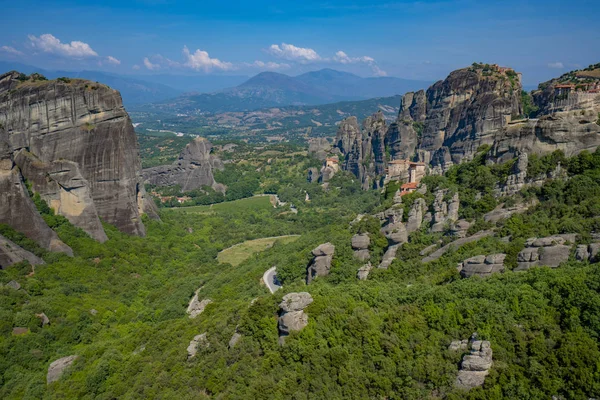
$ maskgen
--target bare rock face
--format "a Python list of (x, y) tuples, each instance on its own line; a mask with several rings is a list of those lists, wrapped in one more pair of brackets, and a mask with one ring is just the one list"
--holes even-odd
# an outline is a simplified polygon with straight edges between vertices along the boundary
[(515, 271), (519, 271), (526, 270), (534, 266), (548, 266), (552, 268), (556, 268), (562, 263), (568, 260), (572, 246), (576, 239), (576, 234), (564, 234), (539, 239), (535, 238), (529, 239), (526, 243), (526, 247), (517, 256), (518, 265)]
[(450, 225), (450, 234), (458, 238), (463, 238), (467, 236), (468, 229), (470, 228), (471, 224), (467, 221), (463, 219), (455, 222)]
[(504, 260), (507, 254), (493, 254), (486, 256), (482, 255), (469, 258), (461, 263), (458, 267), (460, 274), (463, 278), (467, 278), (473, 276), (487, 277), (497, 272), (504, 272)]
[(148, 168), (143, 170), (143, 174), (144, 180), (148, 183), (159, 186), (169, 186), (180, 185), (183, 192), (198, 189), (204, 186), (209, 186), (216, 190), (222, 191), (223, 187), (215, 182), (213, 174), (214, 169), (222, 170), (224, 166), (221, 160), (211, 153), (212, 145), (207, 139), (201, 138), (196, 138), (183, 149), (179, 156), (178, 160), (171, 165)]
[(332, 150), (332, 146), (330, 142), (329, 142), (327, 138), (313, 138), (308, 141), (309, 146), (308, 151), (309, 155), (313, 155), (316, 158), (321, 161), (325, 160), (328, 154)]
[(240, 333), (236, 332), (235, 332), (228, 343), (228, 348), (231, 349), (235, 347), (240, 340), (241, 340), (242, 336)]
[(508, 176), (506, 184), (501, 188), (498, 194), (507, 196), (512, 195), (519, 192), (525, 185), (527, 176), (528, 158), (528, 154), (523, 152), (518, 155), (518, 158), (512, 169), (511, 173), (512, 174)]
[[(106, 240), (97, 217), (127, 233), (145, 235), (145, 229), (141, 221), (138, 204), (138, 196), (142, 192), (139, 154), (137, 140), (129, 117), (124, 109), (118, 92), (100, 84), (77, 79), (66, 81), (37, 81), (32, 78), (22, 81), (15, 71), (0, 76), (0, 124), (6, 132), (10, 158), (19, 166), (19, 171), (12, 171), (14, 185), (8, 193), (0, 197), (0, 205), (21, 216), (20, 222), (0, 214), (0, 221), (9, 224), (48, 249), (69, 252), (64, 245), (56, 242), (57, 238), (34, 221), (24, 199), (21, 207), (15, 208), (7, 197), (22, 197), (19, 181), (25, 178), (32, 182), (32, 190), (39, 193), (57, 213), (66, 217), (98, 240)], [(3, 171), (9, 171), (7, 157), (3, 157)], [(9, 179), (7, 172), (0, 181)]]
[(312, 296), (306, 292), (301, 292), (299, 293), (290, 293), (284, 296), (280, 305), (280, 312), (278, 322), (280, 337), (284, 337), (295, 331), (301, 331), (308, 323), (308, 315), (304, 313), (304, 309), (313, 302)]
[(368, 260), (370, 258), (370, 254), (368, 249), (370, 244), (370, 239), (368, 234), (358, 234), (353, 236), (351, 244), (354, 251), (354, 256), (362, 261)]
[(598, 256), (600, 252), (600, 243), (596, 242), (588, 245), (577, 245), (575, 256), (578, 261), (584, 261), (595, 262), (599, 261)]
[(188, 347), (187, 346), (188, 359), (195, 357), (198, 351), (198, 347), (201, 346), (207, 349), (210, 345), (207, 338), (207, 334), (205, 331), (205, 333), (197, 335), (191, 340)]
[(373, 268), (373, 267), (369, 261), (368, 263), (361, 267), (357, 272), (357, 279), (361, 280), (365, 280), (367, 279), (370, 272)]
[(425, 200), (421, 198), (417, 198), (414, 203), (408, 215), (408, 220), (406, 225), (406, 229), (409, 234), (419, 230), (423, 221), (423, 217), (426, 212), (427, 208)]
[(309, 284), (315, 277), (320, 276), (328, 276), (331, 267), (331, 263), (335, 250), (335, 246), (330, 243), (325, 243), (312, 250), (313, 259), (309, 264), (307, 268), (307, 283)]
[(75, 355), (65, 357), (61, 358), (51, 363), (48, 369), (47, 376), (47, 383), (49, 384), (56, 381), (60, 379), (66, 369), (72, 365), (79, 356)]
[(312, 167), (308, 169), (307, 174), (307, 181), (310, 183), (317, 182), (319, 179), (319, 170), (316, 168)]
[(451, 199), (447, 201), (443, 200), (448, 192), (444, 189), (436, 191), (435, 198), (433, 205), (433, 217), (431, 222), (432, 224), (430, 230), (432, 232), (442, 232), (447, 227), (458, 220), (458, 212), (460, 203), (458, 193), (455, 193)]
[(44, 264), (43, 260), (32, 253), (22, 248), (0, 234), (0, 269), (3, 269), (13, 264), (24, 261), (28, 261), (32, 265), (39, 265)]
[(455, 384), (456, 387), (468, 390), (483, 385), (485, 378), (488, 374), (493, 362), (492, 358), (493, 354), (489, 341), (472, 340), (470, 343), (470, 354), (464, 356)]
[(189, 315), (189, 318), (194, 319), (203, 312), (208, 304), (212, 303), (212, 299), (207, 299), (199, 300), (198, 295), (199, 290), (195, 294), (191, 300), (186, 311)]

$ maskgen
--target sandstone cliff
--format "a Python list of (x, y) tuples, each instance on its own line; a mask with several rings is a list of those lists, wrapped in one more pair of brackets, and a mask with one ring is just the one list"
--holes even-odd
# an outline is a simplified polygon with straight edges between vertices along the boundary
[(141, 165), (136, 137), (129, 117), (122, 104), (120, 94), (104, 85), (77, 79), (64, 79), (49, 81), (35, 75), (28, 77), (16, 72), (10, 72), (0, 76), (0, 127), (3, 131), (0, 138), (2, 171), (0, 204), (11, 215), (0, 214), (0, 223), (6, 223), (35, 240), (46, 249), (69, 252), (38, 214), (25, 188), (24, 181), (28, 182), (32, 191), (39, 194), (55, 211), (99, 241), (107, 240), (100, 220), (114, 225), (122, 231), (130, 234), (145, 235), (145, 229), (140, 217), (140, 209), (154, 214), (153, 204), (147, 201), (141, 181)]
[(204, 186), (208, 186), (218, 191), (224, 191), (224, 186), (215, 182), (213, 174), (213, 169), (218, 169), (222, 170), (224, 167), (223, 162), (216, 156), (211, 154), (212, 144), (207, 140), (203, 138), (196, 138), (183, 149), (178, 158), (172, 165), (166, 165), (149, 168), (143, 170), (144, 181), (151, 184), (159, 186), (169, 186), (180, 185), (183, 192), (202, 188)]

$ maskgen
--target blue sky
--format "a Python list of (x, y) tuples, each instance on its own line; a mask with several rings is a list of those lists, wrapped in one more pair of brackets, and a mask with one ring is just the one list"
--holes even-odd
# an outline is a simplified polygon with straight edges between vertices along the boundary
[(65, 0), (51, 1), (2, 1), (3, 22), (0, 26), (0, 60), (21, 62), (44, 68), (74, 70), (89, 69), (134, 75), (165, 73), (176, 74), (221, 74), (252, 75), (265, 70), (294, 74), (326, 67), (353, 72), (363, 76), (395, 76), (414, 79), (435, 80), (444, 78), (451, 70), (479, 61), (510, 66), (523, 73), (525, 84), (535, 84), (569, 70), (600, 62), (600, 10), (597, 0), (547, 1), (387, 1), (339, 0), (286, 2), (257, 0), (251, 1), (180, 1), (170, 0), (106, 1), (98, 2)]

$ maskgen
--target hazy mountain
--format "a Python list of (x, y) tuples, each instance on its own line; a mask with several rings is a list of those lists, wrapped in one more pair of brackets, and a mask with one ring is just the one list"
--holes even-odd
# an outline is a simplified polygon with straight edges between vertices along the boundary
[(263, 72), (251, 78), (238, 86), (213, 93), (197, 94), (187, 94), (153, 106), (164, 111), (174, 111), (184, 113), (217, 113), (241, 111), (249, 111), (271, 107), (280, 107), (294, 105), (314, 105), (345, 101), (355, 101), (378, 97), (387, 97), (426, 88), (430, 83), (423, 81), (415, 81), (389, 77), (363, 78), (353, 74), (329, 69), (324, 69), (293, 77), (284, 74), (272, 72)]
[(237, 86), (248, 80), (249, 77), (245, 75), (183, 75), (161, 74), (151, 75), (129, 76), (132, 78), (165, 85), (186, 93), (192, 92), (203, 93), (208, 93), (220, 91), (224, 89)]

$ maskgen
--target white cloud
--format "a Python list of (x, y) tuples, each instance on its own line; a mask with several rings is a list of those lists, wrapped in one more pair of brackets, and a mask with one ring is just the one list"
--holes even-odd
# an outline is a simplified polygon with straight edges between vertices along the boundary
[(365, 63), (375, 63), (375, 60), (372, 58), (367, 56), (357, 57), (349, 57), (346, 53), (342, 51), (337, 51), (333, 58), (334, 61), (344, 64)]
[(143, 61), (144, 64), (147, 69), (152, 71), (160, 69), (160, 65), (158, 64), (154, 64), (150, 61), (148, 57), (145, 57)]
[(354, 57), (349, 57), (345, 52), (341, 51), (336, 52), (333, 58), (333, 61), (343, 64), (353, 64), (362, 63), (366, 64), (370, 67), (373, 72), (374, 76), (387, 76), (387, 73), (381, 69), (373, 58), (368, 56)]
[(78, 58), (97, 57), (98, 55), (88, 44), (80, 41), (73, 41), (70, 43), (63, 43), (57, 38), (50, 34), (44, 34), (39, 37), (31, 35), (28, 36), (32, 46), (36, 49), (38, 49), (44, 52), (58, 55), (71, 58)]
[(108, 56), (106, 59), (106, 61), (110, 64), (116, 65), (120, 65), (121, 63), (121, 61), (112, 56)]
[(561, 62), (555, 62), (553, 63), (549, 63), (548, 66), (550, 68), (558, 69), (562, 69), (564, 68), (564, 64)]
[(25, 54), (24, 53), (10, 46), (2, 46), (0, 49), (1, 52), (5, 52), (12, 55), (16, 55), (20, 56)]
[(133, 65), (132, 69), (135, 70), (140, 70), (140, 66), (136, 64), (137, 65)]
[(265, 62), (258, 60), (254, 61), (256, 62), (250, 63), (243, 63), (246, 67), (262, 69), (269, 70), (273, 70), (288, 69), (291, 67), (290, 64), (284, 63), (269, 62)]
[(208, 52), (197, 49), (194, 53), (191, 53), (185, 45), (183, 49), (183, 54), (186, 60), (183, 66), (191, 68), (195, 70), (204, 70), (205, 72), (209, 72), (213, 69), (230, 70), (234, 68), (232, 63), (220, 61), (219, 59), (213, 58), (209, 56)]
[(292, 61), (307, 62), (313, 62), (321, 60), (321, 58), (318, 53), (314, 50), (310, 48), (304, 48), (295, 46), (291, 44), (282, 43), (281, 46), (274, 44), (269, 47), (266, 51), (276, 57)]

